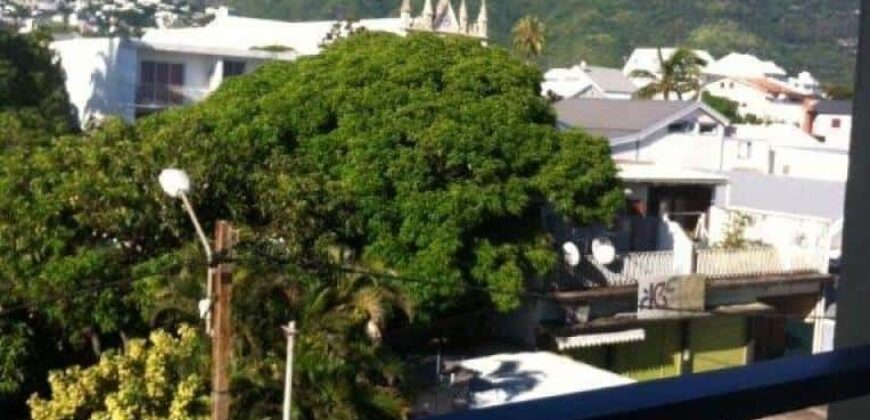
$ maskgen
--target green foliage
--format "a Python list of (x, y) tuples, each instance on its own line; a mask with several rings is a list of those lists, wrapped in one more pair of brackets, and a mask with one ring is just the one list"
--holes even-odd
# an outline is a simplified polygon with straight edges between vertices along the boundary
[(701, 68), (708, 63), (698, 57), (693, 50), (682, 47), (676, 50), (671, 56), (665, 59), (660, 48), (658, 50), (658, 58), (661, 64), (659, 69), (656, 73), (645, 70), (633, 70), (630, 77), (648, 80), (648, 84), (636, 92), (637, 97), (648, 99), (661, 95), (667, 101), (674, 93), (679, 100), (683, 100), (683, 94), (700, 92), (701, 85)]
[(77, 366), (50, 374), (51, 395), (49, 400), (34, 394), (28, 402), (33, 420), (54, 420), (87, 418), (96, 419), (115, 419), (126, 418), (149, 419), (204, 419), (208, 417), (208, 395), (204, 379), (207, 365), (201, 337), (190, 327), (181, 327), (176, 337), (161, 331), (152, 332), (147, 343), (143, 340), (132, 340), (125, 345), (123, 353), (108, 352), (102, 355), (98, 364), (84, 368)]
[(0, 149), (20, 145), (33, 141), (43, 140), (48, 136), (69, 132), (76, 127), (75, 117), (65, 90), (63, 71), (53, 58), (53, 54), (47, 47), (48, 38), (43, 34), (20, 35), (7, 28), (0, 27)]
[(715, 56), (722, 56), (733, 51), (741, 52), (744, 51), (757, 51), (763, 42), (757, 35), (741, 27), (736, 23), (732, 21), (724, 21), (703, 25), (696, 28), (689, 34), (687, 44), (702, 46)]
[[(218, 218), (228, 219), (255, 238), (279, 238), (281, 256), (300, 265), (334, 264), (337, 248), (360, 269), (387, 272), (419, 281), (394, 283), (398, 293), (415, 303), (419, 319), (431, 318), (473, 298), (476, 304), (511, 309), (526, 277), (544, 274), (556, 256), (539, 224), (538, 207), (547, 202), (579, 223), (609, 220), (620, 204), (621, 190), (606, 141), (577, 132), (558, 132), (550, 105), (539, 94), (540, 72), (503, 52), (466, 39), (364, 33), (334, 42), (319, 56), (263, 66), (251, 75), (229, 79), (204, 103), (151, 116), (131, 126), (111, 120), (82, 136), (68, 136), (26, 149), (12, 148), (0, 158), (0, 305), (19, 308), (20, 322), (49, 330), (55, 358), (70, 347), (74, 351), (160, 326), (195, 320), (195, 301), (203, 295), (204, 262), (189, 221), (180, 204), (164, 196), (155, 179), (162, 168), (186, 168), (195, 184), (190, 196), (207, 231)], [(393, 363), (361, 332), (388, 320), (371, 311), (348, 316), (347, 327), (336, 331), (323, 327), (317, 342), (299, 345), (323, 348), (309, 353), (311, 385), (333, 374), (344, 381), (333, 390), (318, 388), (309, 405), (298, 408), (317, 418), (323, 401), (352, 401), (352, 409), (395, 414), (398, 404), (385, 365), (381, 371), (359, 370), (378, 360)], [(265, 394), (250, 400), (275, 401), (269, 387), (282, 337), (269, 336), (258, 365), (240, 367), (254, 372), (251, 389)], [(255, 335), (271, 330), (295, 316), (278, 303), (272, 303), (268, 325), (244, 316), (241, 325), (256, 325)], [(346, 346), (353, 351), (332, 353), (328, 364), (316, 365), (315, 357), (341, 335), (353, 337)], [(31, 357), (32, 339), (0, 359), (6, 366)], [(330, 278), (312, 277), (298, 293), (312, 293)], [(15, 370), (0, 369), (1, 381), (20, 382)], [(392, 302), (393, 292), (378, 296)], [(348, 411), (327, 416), (343, 417)]]
[(831, 100), (849, 100), (853, 99), (854, 95), (854, 90), (851, 86), (839, 85), (830, 85), (830, 84), (823, 87), (825, 92)]
[(723, 240), (716, 246), (726, 249), (742, 249), (754, 243), (745, 239), (745, 230), (753, 223), (753, 219), (750, 215), (740, 212), (731, 212), (725, 230)]
[[(773, 60), (793, 72), (809, 70), (826, 82), (850, 85), (853, 79), (857, 38), (858, 16), (854, 13), (859, 7), (859, 0), (721, 0), (709, 1), (687, 0), (503, 0), (488, 3), (490, 36), (492, 43), (510, 47), (513, 41), (511, 31), (517, 20), (527, 15), (539, 16), (547, 22), (548, 40), (545, 54), (539, 61), (547, 67), (572, 65), (584, 60), (592, 64), (621, 67), (634, 48), (661, 45), (681, 45), (717, 51), (731, 48)], [(231, 4), (243, 15), (295, 21), (322, 19), (370, 18), (398, 16), (400, 0), (233, 0)], [(423, 0), (413, 0), (415, 13), (421, 10)], [(470, 11), (476, 11), (477, 1), (469, 0)]]
[(740, 123), (742, 120), (738, 112), (739, 108), (739, 104), (736, 102), (724, 97), (713, 95), (705, 91), (702, 94), (702, 101), (709, 106), (727, 118), (733, 123)]
[(546, 30), (544, 25), (538, 17), (534, 16), (526, 16), (517, 21), (516, 25), (512, 28), (513, 48), (518, 55), (526, 60), (530, 60), (539, 56), (543, 53), (546, 37)]

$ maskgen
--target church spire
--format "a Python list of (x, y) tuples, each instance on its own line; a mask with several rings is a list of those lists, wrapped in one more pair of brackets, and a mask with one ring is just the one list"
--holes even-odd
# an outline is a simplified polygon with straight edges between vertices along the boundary
[(411, 19), (412, 9), (410, 0), (403, 0), (400, 10), (400, 17), (402, 24), (403, 28), (409, 28), (411, 25)]
[(460, 33), (465, 34), (469, 33), (468, 18), (468, 13), (467, 9), (466, 0), (461, 0), (460, 8), (459, 13), (459, 27)]
[(431, 0), (425, 0), (424, 7), (422, 13), (423, 24), (425, 29), (432, 29), (434, 22), (434, 11), (432, 5)]
[(488, 38), (488, 20), (487, 13), (486, 0), (481, 0), (481, 5), (480, 12), (477, 19), (477, 35), (483, 38)]

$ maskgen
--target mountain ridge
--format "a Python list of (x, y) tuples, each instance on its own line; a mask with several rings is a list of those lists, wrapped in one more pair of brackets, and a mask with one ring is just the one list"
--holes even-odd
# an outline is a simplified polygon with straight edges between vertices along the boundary
[[(538, 0), (488, 0), (487, 5), (489, 13), (490, 40), (495, 44), (507, 47), (510, 43), (510, 30), (517, 19), (525, 15), (539, 16), (547, 27), (547, 45), (539, 62), (543, 68), (576, 64), (582, 60), (591, 64), (620, 67), (633, 48), (678, 45), (706, 49), (718, 57), (730, 51), (755, 54), (763, 59), (776, 61), (791, 73), (808, 70), (825, 83), (849, 85), (853, 80), (858, 24), (858, 0)], [(295, 21), (318, 19), (351, 19), (398, 16), (401, 0), (230, 0), (229, 5), (245, 16)], [(475, 15), (481, 0), (467, 0), (470, 13)], [(411, 0), (416, 15), (422, 8), (423, 0)]]

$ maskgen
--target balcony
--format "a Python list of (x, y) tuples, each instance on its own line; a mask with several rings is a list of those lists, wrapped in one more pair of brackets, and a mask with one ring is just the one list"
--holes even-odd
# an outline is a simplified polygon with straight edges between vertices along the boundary
[(135, 108), (145, 110), (157, 110), (173, 106), (181, 106), (191, 104), (203, 100), (210, 91), (205, 87), (181, 85), (146, 83), (138, 83), (135, 88)]
[(691, 267), (691, 273), (702, 275), (711, 280), (722, 280), (761, 277), (815, 274), (827, 274), (828, 255), (821, 250), (800, 249), (785, 251), (770, 247), (759, 246), (745, 249), (727, 249), (713, 248), (693, 250), (683, 262), (676, 259), (674, 251), (633, 252), (618, 257), (613, 263), (606, 265), (599, 263), (591, 256), (585, 256), (577, 267), (559, 269), (549, 280), (545, 288), (552, 292), (563, 292), (585, 290), (606, 287), (634, 287), (641, 281), (647, 279), (665, 278), (678, 275), (688, 274), (683, 267)]

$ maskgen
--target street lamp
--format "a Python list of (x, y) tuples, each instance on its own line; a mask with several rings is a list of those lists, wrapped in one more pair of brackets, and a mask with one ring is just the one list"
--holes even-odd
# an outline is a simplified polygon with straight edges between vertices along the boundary
[(199, 302), (198, 306), (200, 317), (206, 319), (206, 328), (208, 333), (211, 334), (211, 324), (210, 320), (211, 316), (212, 290), (212, 271), (214, 263), (213, 252), (210, 244), (201, 226), (188, 197), (191, 187), (191, 182), (188, 174), (184, 171), (179, 169), (169, 168), (162, 171), (158, 178), (161, 187), (167, 195), (173, 198), (180, 198), (195, 228), (198, 237), (204, 249), (208, 265), (207, 288), (207, 297)]

